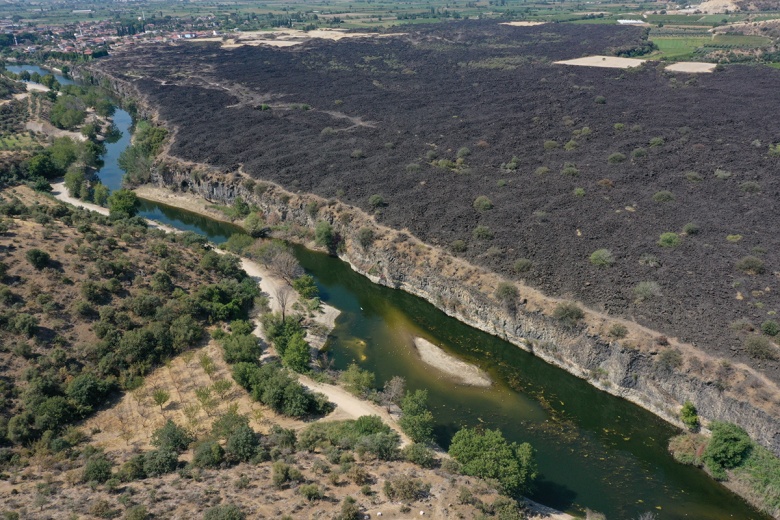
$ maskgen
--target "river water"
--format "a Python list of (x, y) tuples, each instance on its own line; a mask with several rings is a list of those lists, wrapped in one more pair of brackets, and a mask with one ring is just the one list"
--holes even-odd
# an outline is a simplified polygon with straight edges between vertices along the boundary
[[(340, 260), (295, 245), (295, 253), (304, 268), (315, 277), (323, 300), (342, 311), (326, 346), (339, 369), (353, 362), (376, 373), (378, 386), (395, 375), (405, 376), (409, 389), (427, 388), (435, 418), (437, 442), (446, 447), (453, 434), (464, 425), (501, 429), (508, 440), (531, 443), (537, 451), (541, 477), (532, 498), (547, 505), (574, 513), (586, 507), (605, 513), (610, 520), (629, 520), (648, 510), (657, 514), (659, 519), (723, 520), (728, 519), (768, 519), (698, 469), (677, 464), (666, 450), (668, 439), (678, 430), (639, 407), (593, 388), (582, 380), (544, 362), (513, 345), (454, 320), (420, 298), (371, 283)], [(461, 359), (479, 366), (495, 380), (490, 389), (457, 385), (419, 360), (412, 343), (414, 337), (425, 338)], [(200, 233), (219, 244), (241, 228), (152, 201), (143, 201), (141, 215), (177, 228)], [(111, 189), (120, 188), (122, 172), (116, 159), (130, 141), (132, 119), (124, 110), (117, 110), (113, 121), (124, 136), (108, 146), (99, 178)]]

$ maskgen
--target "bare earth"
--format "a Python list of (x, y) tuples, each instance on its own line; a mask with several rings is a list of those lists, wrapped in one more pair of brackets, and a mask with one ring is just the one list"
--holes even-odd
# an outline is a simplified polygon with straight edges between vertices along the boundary
[(620, 68), (622, 69), (636, 67), (640, 66), (648, 60), (642, 59), (617, 57), (611, 56), (600, 56), (591, 56), (554, 62), (556, 64), (599, 67), (610, 68)]
[(78, 141), (85, 141), (86, 137), (80, 133), (59, 129), (47, 122), (33, 121), (28, 121), (25, 126), (27, 130), (31, 130), (35, 132), (43, 133), (56, 138), (61, 137), (69, 137)]
[(500, 24), (502, 25), (515, 26), (520, 27), (533, 26), (542, 25), (546, 23), (547, 22), (531, 21), (514, 21), (512, 22), (504, 22)]
[(461, 384), (472, 386), (487, 387), (491, 386), (492, 382), (488, 375), (478, 368), (454, 357), (448, 354), (442, 349), (425, 339), (417, 337), (414, 341), (415, 346), (423, 362), (446, 374)]
[(275, 31), (251, 31), (243, 32), (234, 38), (224, 41), (220, 38), (212, 38), (192, 40), (187, 41), (223, 41), (222, 48), (235, 48), (244, 45), (268, 45), (278, 47), (286, 47), (298, 45), (308, 40), (316, 38), (338, 41), (345, 38), (355, 38), (378, 37), (385, 38), (400, 35), (399, 33), (381, 35), (369, 33), (350, 33), (337, 29), (320, 29), (309, 31), (303, 31), (295, 29), (288, 29)]
[(675, 72), (698, 73), (712, 73), (717, 65), (713, 63), (695, 62), (678, 62), (667, 66), (664, 70)]

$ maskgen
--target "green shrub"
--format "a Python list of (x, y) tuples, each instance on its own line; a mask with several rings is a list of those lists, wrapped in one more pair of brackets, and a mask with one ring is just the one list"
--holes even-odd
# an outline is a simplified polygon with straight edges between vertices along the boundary
[(544, 143), (544, 149), (550, 151), (548, 150), (553, 150), (558, 148), (560, 144), (556, 141), (552, 140), (546, 140)]
[(479, 195), (474, 201), (473, 206), (477, 211), (486, 211), (492, 209), (493, 205), (489, 198), (483, 195)]
[(599, 95), (594, 98), (594, 102), (597, 104), (606, 104), (607, 99), (603, 96)]
[(742, 192), (752, 194), (761, 192), (761, 186), (758, 182), (752, 181), (747, 181), (740, 184), (739, 188)]
[(474, 239), (481, 240), (489, 240), (493, 239), (493, 233), (488, 226), (480, 225), (473, 229), (472, 236), (473, 234)]
[(628, 331), (627, 327), (619, 323), (614, 323), (610, 328), (608, 332), (609, 336), (610, 336), (616, 339), (622, 339), (628, 335)]
[(359, 229), (357, 236), (357, 240), (363, 249), (367, 249), (368, 247), (372, 245), (375, 239), (374, 233), (372, 229), (367, 227), (364, 227)]
[(467, 147), (462, 147), (460, 148), (459, 148), (456, 154), (457, 158), (464, 158), (470, 155), (471, 154), (471, 150)]
[(676, 199), (672, 192), (666, 190), (662, 190), (655, 193), (652, 198), (655, 202), (662, 203), (672, 202)]
[(33, 248), (26, 252), (25, 256), (28, 261), (35, 269), (40, 270), (48, 266), (51, 260), (50, 254), (37, 248)]
[(550, 172), (550, 168), (549, 168), (545, 166), (541, 166), (541, 167), (536, 168), (535, 173), (537, 175), (544, 175)]
[(315, 227), (315, 243), (319, 246), (328, 248), (330, 250), (334, 248), (336, 239), (335, 233), (331, 225), (325, 221), (318, 221)]
[(617, 131), (623, 131), (625, 128), (625, 124), (623, 123), (615, 123), (613, 126), (613, 128)]
[(699, 225), (693, 222), (689, 222), (683, 227), (683, 231), (685, 234), (690, 236), (698, 234), (700, 230)]
[(203, 517), (203, 520), (245, 520), (246, 516), (240, 508), (231, 504), (225, 504), (212, 507), (206, 510)]
[(670, 232), (666, 232), (661, 234), (657, 244), (662, 247), (669, 248), (677, 247), (681, 243), (681, 239), (677, 233)]
[(553, 312), (553, 317), (560, 321), (564, 325), (568, 327), (574, 327), (583, 319), (585, 315), (582, 309), (573, 302), (560, 302), (555, 308)]
[(761, 325), (761, 331), (765, 334), (769, 336), (777, 336), (780, 332), (780, 325), (776, 321), (772, 320), (765, 320)]
[(721, 180), (725, 180), (731, 177), (733, 175), (730, 171), (719, 168), (715, 170), (714, 174), (717, 179)]
[(771, 157), (780, 157), (780, 143), (775, 143), (777, 144), (769, 144), (769, 148), (768, 155)]
[(579, 171), (574, 163), (567, 162), (562, 169), (561, 172), (564, 175), (572, 177), (576, 177), (579, 175)]
[(208, 468), (217, 468), (224, 460), (225, 452), (218, 442), (209, 440), (201, 443), (197, 446), (194, 451), (192, 463), (195, 467)]
[(370, 207), (374, 210), (384, 206), (385, 202), (381, 194), (374, 194), (369, 197), (368, 202)]
[(746, 256), (739, 260), (735, 265), (736, 269), (746, 274), (753, 275), (763, 274), (765, 271), (765, 264), (762, 260), (754, 256)]
[(680, 412), (680, 416), (682, 421), (690, 431), (696, 431), (699, 426), (699, 419), (698, 415), (697, 410), (691, 401), (686, 401), (683, 405)]
[(188, 433), (183, 427), (179, 426), (169, 418), (164, 425), (153, 432), (151, 440), (151, 445), (163, 449), (168, 449), (179, 452), (185, 451), (194, 440), (193, 436)]
[(752, 448), (752, 443), (746, 432), (734, 424), (723, 422), (713, 421), (710, 426), (712, 436), (705, 450), (703, 458), (707, 467), (717, 479), (726, 479), (725, 469), (732, 469), (740, 465)]
[(644, 157), (647, 156), (647, 150), (643, 148), (640, 147), (635, 149), (632, 152), (632, 157), (636, 159), (639, 159)]
[(138, 504), (128, 508), (125, 513), (124, 520), (146, 520), (149, 518), (149, 514), (145, 506), (140, 504)]
[(303, 475), (295, 468), (281, 461), (276, 461), (272, 467), (272, 482), (275, 487), (281, 488), (290, 482), (299, 482), (303, 480)]
[(568, 141), (564, 146), (564, 150), (569, 151), (571, 151), (577, 149), (579, 145), (576, 140), (571, 139), (573, 140)]
[(467, 248), (465, 241), (461, 240), (455, 240), (450, 244), (450, 248), (453, 252), (460, 253), (464, 252), (468, 249)]
[(410, 478), (401, 476), (386, 480), (383, 487), (383, 490), (388, 499), (392, 501), (412, 501), (421, 500), (427, 497), (430, 490), (430, 485), (425, 483), (418, 479)]
[(590, 263), (598, 267), (607, 267), (612, 265), (616, 262), (614, 256), (609, 249), (598, 249), (591, 254), (589, 258)]
[(313, 501), (322, 499), (324, 496), (324, 494), (317, 484), (306, 484), (299, 487), (298, 490), (299, 494), (307, 500), (311, 502)]
[(515, 285), (507, 282), (500, 282), (495, 292), (495, 295), (497, 299), (503, 302), (508, 302), (516, 300), (519, 296), (519, 291)]
[(359, 506), (355, 500), (351, 497), (347, 495), (342, 502), (340, 510), (338, 514), (334, 516), (334, 520), (358, 520), (362, 518)]
[(669, 348), (663, 351), (657, 356), (656, 363), (658, 369), (669, 372), (681, 367), (683, 363), (682, 355), (675, 349)]
[(91, 457), (86, 464), (82, 476), (82, 482), (92, 482), (103, 483), (112, 477), (112, 468), (113, 464), (102, 453)]
[(176, 470), (178, 463), (178, 454), (171, 449), (164, 448), (145, 453), (143, 457), (143, 472), (145, 476), (151, 477), (155, 477), (170, 473)]
[(533, 268), (533, 262), (530, 260), (525, 258), (521, 258), (514, 263), (513, 268), (516, 273), (523, 273), (529, 271)]
[(573, 190), (573, 195), (577, 197), (584, 197), (586, 193), (583, 187), (578, 187)]
[(762, 360), (774, 360), (778, 358), (777, 347), (773, 342), (764, 336), (752, 335), (746, 338), (744, 342), (744, 348), (746, 353), (752, 358)]
[(686, 179), (691, 182), (697, 183), (703, 181), (703, 177), (697, 172), (693, 171), (689, 171), (685, 173), (685, 175)]
[(657, 297), (661, 296), (661, 289), (658, 283), (653, 281), (644, 281), (639, 283), (634, 287), (633, 292), (637, 302), (642, 302)]
[(662, 137), (653, 137), (649, 142), (649, 146), (651, 147), (655, 147), (663, 145), (665, 141)]
[(608, 157), (608, 163), (611, 164), (615, 164), (623, 162), (626, 160), (626, 156), (621, 153), (617, 152), (612, 154)]
[(425, 468), (433, 468), (436, 462), (435, 452), (423, 444), (416, 443), (412, 443), (403, 448), (400, 455), (406, 460), (419, 466)]

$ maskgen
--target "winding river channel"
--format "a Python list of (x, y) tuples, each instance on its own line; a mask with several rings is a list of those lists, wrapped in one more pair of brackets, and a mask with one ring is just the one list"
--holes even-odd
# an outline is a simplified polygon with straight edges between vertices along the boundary
[[(501, 429), (510, 441), (528, 441), (536, 448), (541, 477), (532, 498), (544, 504), (573, 513), (581, 513), (585, 507), (605, 513), (610, 520), (629, 520), (646, 511), (655, 512), (659, 519), (687, 519), (707, 520), (768, 518), (697, 469), (676, 463), (665, 449), (669, 438), (676, 433), (676, 429), (643, 409), (608, 394), (506, 342), (452, 319), (421, 298), (371, 283), (341, 260), (295, 246), (295, 253), (304, 268), (316, 278), (323, 300), (342, 311), (326, 346), (340, 369), (353, 361), (376, 374), (378, 386), (397, 374), (406, 378), (409, 389), (427, 388), (436, 421), (436, 438), (445, 448), (453, 434), (464, 425)], [(484, 370), (495, 382), (488, 388), (460, 386), (420, 360), (412, 343), (415, 337), (425, 338), (455, 356)], [(155, 202), (143, 201), (141, 215), (171, 226), (204, 234), (215, 243), (224, 242), (231, 234), (242, 232), (238, 227)], [(120, 187), (122, 172), (117, 163), (118, 156), (130, 141), (132, 120), (127, 112), (118, 109), (113, 121), (123, 135), (119, 141), (107, 145), (105, 164), (97, 175), (111, 190)]]

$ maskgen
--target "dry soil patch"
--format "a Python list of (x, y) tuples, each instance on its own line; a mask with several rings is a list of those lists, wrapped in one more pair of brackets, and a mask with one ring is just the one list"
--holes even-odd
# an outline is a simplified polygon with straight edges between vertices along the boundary
[(448, 354), (442, 349), (425, 339), (417, 337), (414, 341), (415, 346), (423, 362), (446, 374), (450, 377), (462, 384), (471, 386), (488, 387), (492, 384), (491, 379), (480, 369)]
[(712, 73), (717, 65), (713, 63), (697, 62), (679, 62), (667, 66), (664, 70), (675, 72), (698, 73)]
[(619, 68), (623, 69), (637, 67), (649, 60), (642, 59), (618, 57), (612, 56), (603, 56), (597, 55), (554, 62), (556, 64), (597, 67), (610, 68)]

